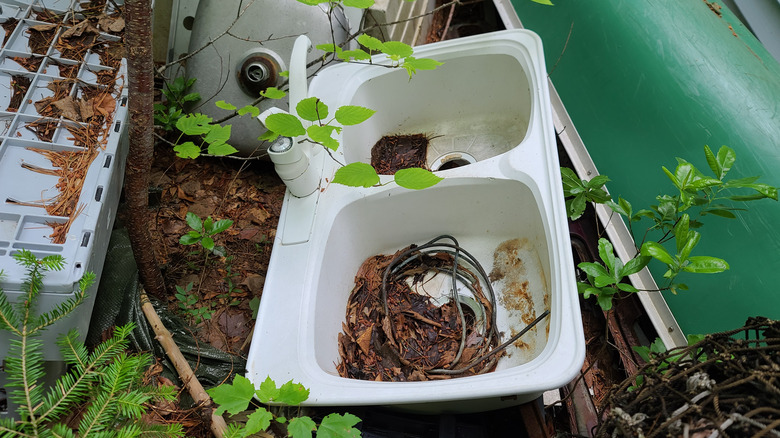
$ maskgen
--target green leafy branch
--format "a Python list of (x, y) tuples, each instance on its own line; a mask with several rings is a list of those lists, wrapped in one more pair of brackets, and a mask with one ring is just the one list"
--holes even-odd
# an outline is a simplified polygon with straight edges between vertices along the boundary
[[(358, 438), (361, 432), (353, 427), (361, 420), (357, 417), (348, 413), (343, 414), (332, 413), (324, 417), (319, 424), (307, 416), (299, 416), (289, 419), (283, 416), (276, 415), (263, 407), (259, 407), (247, 417), (246, 424), (231, 423), (224, 437), (229, 438), (245, 437), (268, 429), (274, 421), (278, 426), (286, 427), (288, 436), (295, 438), (311, 438), (315, 431), (318, 438)], [(255, 396), (261, 403), (275, 403), (296, 406), (308, 399), (309, 391), (303, 385), (289, 381), (278, 387), (269, 376), (257, 390), (248, 379), (240, 375), (236, 375), (232, 384), (223, 384), (207, 391), (217, 405), (216, 415), (221, 415), (225, 412), (234, 415), (246, 411)]]
[[(305, 135), (309, 141), (323, 146), (330, 151), (336, 151), (340, 145), (338, 141), (333, 135), (341, 133), (344, 126), (356, 125), (364, 122), (374, 115), (376, 111), (361, 106), (347, 105), (339, 107), (330, 118), (330, 108), (317, 97), (310, 97), (300, 101), (295, 108), (296, 115), (285, 113), (270, 114), (265, 121), (265, 125), (268, 130), (260, 139), (272, 141), (281, 136), (294, 138)], [(380, 178), (373, 166), (366, 163), (356, 162), (341, 166), (337, 171), (332, 182), (353, 187), (371, 187), (380, 184)], [(442, 178), (425, 169), (412, 168), (400, 170), (394, 174), (394, 182), (404, 188), (419, 190), (430, 187), (438, 183)]]
[[(202, 113), (192, 113), (177, 119), (176, 126), (181, 133), (174, 150), (178, 157), (195, 159), (203, 153), (204, 148), (209, 155), (224, 156), (233, 154), (238, 151), (232, 145), (228, 144), (231, 134), (232, 125), (222, 125), (214, 123), (212, 118)], [(240, 109), (229, 103), (221, 100), (215, 103), (218, 108), (229, 110), (236, 110), (239, 116), (250, 114), (256, 118), (260, 110), (250, 104)], [(193, 141), (179, 142), (184, 135), (200, 138), (200, 145)]]
[[(744, 209), (725, 204), (725, 201), (744, 202), (767, 198), (778, 200), (777, 188), (763, 183), (757, 183), (758, 177), (726, 180), (726, 176), (736, 161), (735, 151), (723, 145), (716, 154), (706, 145), (704, 151), (706, 160), (714, 176), (706, 176), (692, 164), (680, 158), (674, 172), (662, 167), (664, 172), (678, 190), (676, 195), (662, 195), (657, 197), (658, 204), (634, 213), (631, 203), (620, 197), (615, 203), (601, 187), (610, 180), (605, 176), (598, 176), (588, 181), (580, 180), (571, 169), (562, 168), (561, 172), (567, 211), (570, 218), (575, 220), (582, 215), (588, 202), (602, 203), (627, 218), (629, 230), (634, 234), (633, 223), (645, 219), (651, 220), (652, 224), (647, 230), (634, 258), (624, 263), (614, 255), (612, 245), (605, 239), (599, 239), (599, 261), (595, 263), (584, 262), (577, 266), (587, 274), (587, 281), (578, 284), (578, 288), (585, 298), (596, 295), (599, 305), (605, 310), (611, 309), (613, 297), (621, 291), (631, 293), (639, 290), (624, 282), (625, 277), (641, 270), (654, 258), (668, 267), (663, 276), (668, 280), (668, 285), (660, 289), (675, 292), (689, 289), (686, 284), (676, 282), (677, 276), (684, 272), (698, 274), (719, 273), (729, 269), (728, 262), (717, 257), (692, 255), (694, 249), (700, 241), (701, 235), (694, 229), (702, 226), (702, 222), (692, 219), (688, 211), (693, 207), (699, 208), (699, 217), (713, 215), (728, 218), (737, 218), (733, 212)], [(748, 189), (751, 193), (740, 195), (732, 195), (728, 193), (731, 189)], [(655, 240), (647, 240), (647, 235), (653, 231), (661, 232), (661, 236)], [(675, 240), (674, 252), (670, 252), (665, 243)]]
[(391, 62), (390, 68), (395, 68), (400, 67), (406, 70), (410, 78), (419, 70), (433, 70), (444, 63), (428, 58), (417, 58), (413, 56), (414, 52), (412, 47), (404, 43), (397, 41), (390, 41), (384, 42), (367, 34), (363, 34), (357, 37), (357, 42), (367, 49), (368, 51), (362, 49), (344, 50), (340, 47), (333, 44), (325, 44), (317, 45), (317, 48), (327, 53), (332, 53), (340, 60), (349, 62), (354, 61), (360, 62), (365, 61), (372, 65), (370, 52), (377, 52), (385, 54)]

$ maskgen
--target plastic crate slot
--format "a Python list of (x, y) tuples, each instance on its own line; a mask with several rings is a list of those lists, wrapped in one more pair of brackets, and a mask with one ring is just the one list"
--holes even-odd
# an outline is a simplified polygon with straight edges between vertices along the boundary
[(98, 186), (96, 192), (95, 197), (95, 201), (100, 202), (102, 197), (103, 191), (103, 186)]
[(109, 168), (112, 160), (112, 155), (108, 155), (106, 158), (105, 162), (103, 166), (105, 168)]
[(121, 101), (121, 105), (119, 105), (123, 107), (126, 106), (127, 102), (127, 97), (123, 97)]
[[(24, 243), (16, 243), (11, 247), (14, 249), (23, 249), (31, 251), (39, 257), (42, 257), (37, 255), (36, 251), (40, 251), (48, 253), (59, 253), (63, 251), (63, 245), (46, 244)], [(50, 254), (44, 254), (45, 256)]]
[(117, 121), (115, 124), (114, 132), (120, 132), (121, 121)]
[[(91, 233), (89, 232), (85, 232), (82, 239), (81, 246), (82, 247), (86, 247), (88, 246), (91, 235)], [(77, 264), (77, 268), (78, 266), (80, 264)]]

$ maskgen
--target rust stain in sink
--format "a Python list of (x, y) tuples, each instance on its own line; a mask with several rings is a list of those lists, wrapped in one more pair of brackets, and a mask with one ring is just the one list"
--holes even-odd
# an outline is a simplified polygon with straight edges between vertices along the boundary
[[(545, 306), (549, 303), (544, 276), (535, 262), (532, 258), (533, 250), (528, 239), (512, 239), (503, 242), (497, 246), (494, 252), (493, 267), (489, 275), (490, 280), (494, 287), (499, 305), (508, 313), (509, 328), (509, 334), (503, 334), (504, 339), (514, 335), (535, 319), (537, 314), (533, 297), (543, 298)], [(536, 353), (537, 326), (528, 333), (514, 343), (517, 352), (524, 351), (523, 355)], [(541, 297), (538, 292), (540, 288), (543, 292)], [(511, 356), (513, 351), (507, 351)]]

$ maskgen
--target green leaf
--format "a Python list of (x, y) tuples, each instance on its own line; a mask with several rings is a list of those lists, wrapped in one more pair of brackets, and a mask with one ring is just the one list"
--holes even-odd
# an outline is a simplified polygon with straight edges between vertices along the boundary
[(566, 201), (567, 207), (567, 214), (571, 220), (576, 220), (581, 217), (585, 210), (587, 205), (587, 201), (585, 193), (580, 193), (572, 199)]
[(259, 141), (265, 141), (272, 142), (278, 138), (279, 134), (274, 132), (270, 130), (268, 130), (260, 136), (258, 138)]
[(302, 100), (297, 104), (296, 109), (297, 114), (304, 120), (315, 122), (323, 120), (327, 118), (329, 113), (327, 105), (322, 102), (319, 98), (314, 97), (310, 97)]
[(361, 9), (367, 9), (374, 5), (374, 0), (344, 0), (343, 3), (344, 6), (353, 7)]
[(682, 216), (674, 228), (674, 233), (676, 241), (677, 246), (676, 247), (677, 252), (683, 251), (682, 250), (689, 238), (689, 228), (690, 218), (688, 214), (683, 214)]
[(604, 186), (608, 181), (610, 181), (609, 177), (605, 175), (597, 175), (585, 184), (589, 188), (600, 188)]
[(200, 100), (201, 98), (200, 94), (196, 92), (192, 92), (194, 93), (189, 93), (185, 95), (181, 98), (181, 102), (183, 103)]
[(228, 156), (239, 151), (231, 145), (226, 143), (213, 143), (208, 146), (207, 150), (208, 154), (218, 156)]
[(678, 159), (678, 165), (675, 171), (675, 175), (676, 179), (680, 184), (679, 189), (682, 190), (686, 189), (693, 179), (695, 174), (695, 171), (693, 165), (679, 158)]
[(419, 70), (433, 70), (442, 65), (444, 63), (428, 58), (416, 58), (409, 56), (404, 59), (404, 67), (408, 69), (408, 67), (412, 67), (414, 71)]
[(631, 218), (633, 214), (631, 204), (627, 201), (620, 196), (617, 204), (611, 200), (604, 203), (609, 207), (615, 212), (622, 215), (628, 217), (626, 218)]
[(255, 393), (255, 389), (251, 382), (245, 377), (237, 374), (234, 379), (232, 384), (223, 384), (206, 391), (219, 406), (215, 412), (215, 415), (221, 415), (226, 411), (232, 415), (234, 415), (247, 409), (250, 401)]
[(289, 434), (292, 438), (312, 438), (312, 433), (316, 428), (316, 424), (310, 417), (306, 416), (291, 418), (287, 430)]
[(207, 134), (212, 129), (210, 123), (212, 122), (212, 118), (206, 115), (199, 113), (193, 113), (182, 117), (177, 120), (176, 125), (177, 128), (186, 135), (200, 135)]
[(321, 50), (328, 53), (337, 53), (337, 54), (342, 52), (342, 48), (334, 44), (330, 43), (328, 44), (322, 44), (316, 45), (316, 49)]
[(378, 39), (374, 37), (370, 36), (366, 34), (361, 34), (357, 39), (358, 43), (359, 43), (370, 50), (377, 51), (382, 51), (385, 45)]
[(735, 219), (736, 215), (730, 211), (728, 211), (732, 209), (714, 208), (702, 210), (701, 215), (705, 215), (709, 214), (722, 217), (731, 219)]
[(356, 125), (361, 123), (368, 119), (376, 113), (376, 111), (365, 107), (348, 105), (340, 107), (336, 110), (335, 115), (336, 120), (341, 124), (346, 126), (351, 125)]
[[(191, 232), (184, 235), (180, 237), (179, 243), (183, 245), (189, 245), (194, 244), (200, 241), (202, 237), (199, 233), (193, 232)], [(191, 233), (195, 233), (198, 235), (197, 236), (189, 234)]]
[(289, 405), (298, 405), (309, 398), (309, 390), (299, 383), (295, 383), (291, 380), (283, 384), (279, 389), (279, 394), (275, 401), (281, 403)]
[(532, 0), (533, 2), (544, 5), (554, 6), (552, 2), (549, 0)]
[(295, 137), (306, 134), (306, 131), (298, 118), (290, 114), (280, 113), (272, 114), (267, 117), (265, 123), (266, 128), (282, 136), (291, 137)]
[(440, 182), (443, 178), (439, 177), (428, 170), (420, 168), (409, 168), (398, 170), (394, 175), (394, 181), (400, 186), (408, 189), (419, 190), (431, 187)]
[(248, 416), (244, 431), (244, 436), (248, 436), (266, 430), (270, 425), (271, 420), (273, 419), (273, 415), (263, 407), (260, 407)]
[(617, 287), (621, 290), (627, 292), (634, 293), (639, 292), (639, 290), (630, 284), (626, 283), (617, 283)]
[(260, 112), (259, 108), (256, 107), (251, 105), (246, 105), (238, 110), (237, 115), (242, 116), (248, 113), (252, 115), (251, 116), (255, 118), (259, 116)]
[(685, 242), (682, 249), (679, 252), (679, 257), (681, 263), (689, 259), (690, 254), (695, 246), (697, 245), (700, 240), (701, 236), (698, 232), (694, 231), (688, 232), (688, 237)]
[(189, 227), (197, 231), (202, 231), (202, 222), (199, 216), (191, 212), (186, 212), (185, 220)]
[(609, 272), (615, 272), (616, 270), (615, 257), (613, 247), (611, 243), (605, 238), (600, 238), (598, 242), (598, 251), (600, 258), (605, 265)]
[(201, 245), (206, 249), (210, 251), (214, 249), (215, 244), (213, 238), (212, 238), (208, 236), (204, 236), (201, 240)]
[(399, 41), (388, 41), (383, 44), (382, 52), (388, 55), (392, 59), (398, 59), (407, 57), (413, 55), (413, 48), (406, 44)]
[(687, 272), (698, 273), (718, 273), (729, 269), (729, 265), (725, 260), (718, 258), (706, 256), (693, 256), (688, 259), (689, 263), (683, 267), (683, 270)]
[(322, 126), (318, 125), (313, 125), (307, 128), (307, 133), (310, 139), (323, 145), (334, 151), (338, 149), (339, 145), (338, 141), (332, 138), (332, 133), (338, 129), (337, 127), (326, 125)]
[(337, 413), (332, 413), (324, 417), (322, 420), (317, 431), (317, 438), (360, 438), (360, 431), (352, 427), (361, 421), (360, 418), (348, 413), (341, 415)]
[(619, 272), (619, 277), (624, 277), (638, 272), (642, 270), (649, 262), (653, 258), (648, 256), (638, 255), (632, 259), (627, 262)]
[(708, 164), (713, 173), (717, 178), (722, 179), (724, 175), (722, 171), (722, 168), (716, 158), (714, 154), (707, 144), (704, 147), (705, 157)]
[(579, 269), (580, 269), (590, 276), (594, 277), (605, 276), (610, 277), (609, 273), (604, 266), (598, 263), (584, 262), (578, 264)]
[(232, 125), (223, 126), (219, 125), (210, 125), (211, 127), (210, 131), (207, 134), (204, 139), (204, 141), (210, 144), (213, 143), (226, 143), (230, 138)]
[(598, 288), (602, 288), (609, 285), (614, 284), (615, 282), (614, 278), (611, 276), (599, 276), (594, 278), (594, 285)]
[(760, 193), (754, 193), (756, 194), (748, 195), (739, 195), (731, 196), (727, 197), (727, 199), (738, 202), (745, 202), (757, 200), (761, 199), (765, 199), (768, 197), (767, 196)]
[(664, 263), (668, 265), (673, 266), (676, 264), (674, 258), (668, 253), (664, 247), (656, 242), (649, 241), (643, 244), (641, 250), (641, 254), (645, 256), (651, 256)]
[(718, 176), (719, 179), (722, 179), (732, 167), (736, 160), (736, 155), (734, 150), (727, 146), (723, 145), (719, 150), (717, 156), (717, 161), (720, 168), (720, 173)]
[(200, 147), (196, 145), (193, 142), (190, 141), (177, 145), (173, 148), (179, 158), (187, 158), (194, 159), (200, 156), (201, 151)]
[(337, 55), (340, 59), (348, 61), (351, 59), (358, 60), (367, 60), (371, 58), (371, 55), (361, 49), (357, 49), (353, 50), (341, 51)]
[(315, 6), (321, 3), (324, 3), (330, 1), (328, 0), (296, 0), (299, 1), (299, 2), (309, 6)]
[(582, 182), (580, 179), (572, 169), (565, 167), (560, 167), (561, 175), (562, 180), (564, 187), (582, 187)]
[(237, 109), (238, 108), (234, 105), (223, 100), (220, 100), (215, 103), (216, 107), (226, 110), (233, 111)]
[(264, 90), (260, 92), (260, 95), (269, 99), (281, 99), (286, 96), (286, 92), (280, 90), (275, 87), (269, 87)]
[(370, 187), (379, 183), (380, 180), (374, 168), (368, 164), (360, 162), (355, 162), (342, 167), (337, 170), (334, 177), (333, 182), (353, 187)]
[(601, 289), (599, 294), (597, 298), (597, 301), (602, 310), (607, 311), (611, 310), (613, 304), (613, 300), (612, 300), (614, 293), (608, 293), (604, 292), (608, 289)]
[(681, 189), (681, 184), (677, 177), (673, 174), (664, 166), (662, 166), (662, 169), (667, 176), (673, 183), (678, 189)]
[(233, 221), (229, 219), (222, 219), (222, 220), (215, 221), (210, 230), (206, 230), (209, 235), (213, 235), (217, 234), (226, 230), (233, 225)]
[(255, 394), (262, 403), (267, 403), (278, 398), (280, 390), (276, 386), (275, 382), (268, 376), (260, 385), (260, 387)]

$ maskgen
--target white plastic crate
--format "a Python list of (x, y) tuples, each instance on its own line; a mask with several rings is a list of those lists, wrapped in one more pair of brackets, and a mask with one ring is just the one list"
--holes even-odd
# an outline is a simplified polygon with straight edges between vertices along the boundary
[[(7, 25), (0, 28), (0, 140), (0, 268), (5, 272), (0, 285), (11, 301), (20, 299), (25, 273), (12, 256), (20, 249), (28, 249), (39, 257), (55, 254), (63, 256), (66, 263), (63, 271), (47, 273), (39, 300), (39, 311), (46, 311), (71, 298), (85, 272), (94, 272), (98, 278), (88, 292), (88, 299), (71, 316), (44, 332), (44, 360), (55, 361), (61, 358), (54, 342), (59, 335), (75, 327), (84, 337), (88, 328), (93, 305), (120, 194), (127, 148), (126, 124), (127, 118), (126, 63), (124, 59), (108, 66), (98, 52), (115, 47), (121, 36), (101, 27), (90, 49), (82, 53), (74, 53), (61, 44), (63, 34), (86, 18), (92, 11), (114, 13), (112, 1), (92, 10), (86, 1), (74, 0), (0, 0), (0, 22)], [(44, 47), (30, 48), (30, 41), (34, 32), (51, 24), (57, 24)], [(64, 170), (52, 163), (51, 156), (74, 163), (84, 171)], [(8, 351), (9, 335), (0, 331), (0, 359), (4, 358)], [(69, 208), (54, 208), (67, 197), (63, 193), (70, 193)], [(76, 114), (62, 102), (76, 101)], [(63, 192), (59, 186), (70, 183), (71, 188)]]

